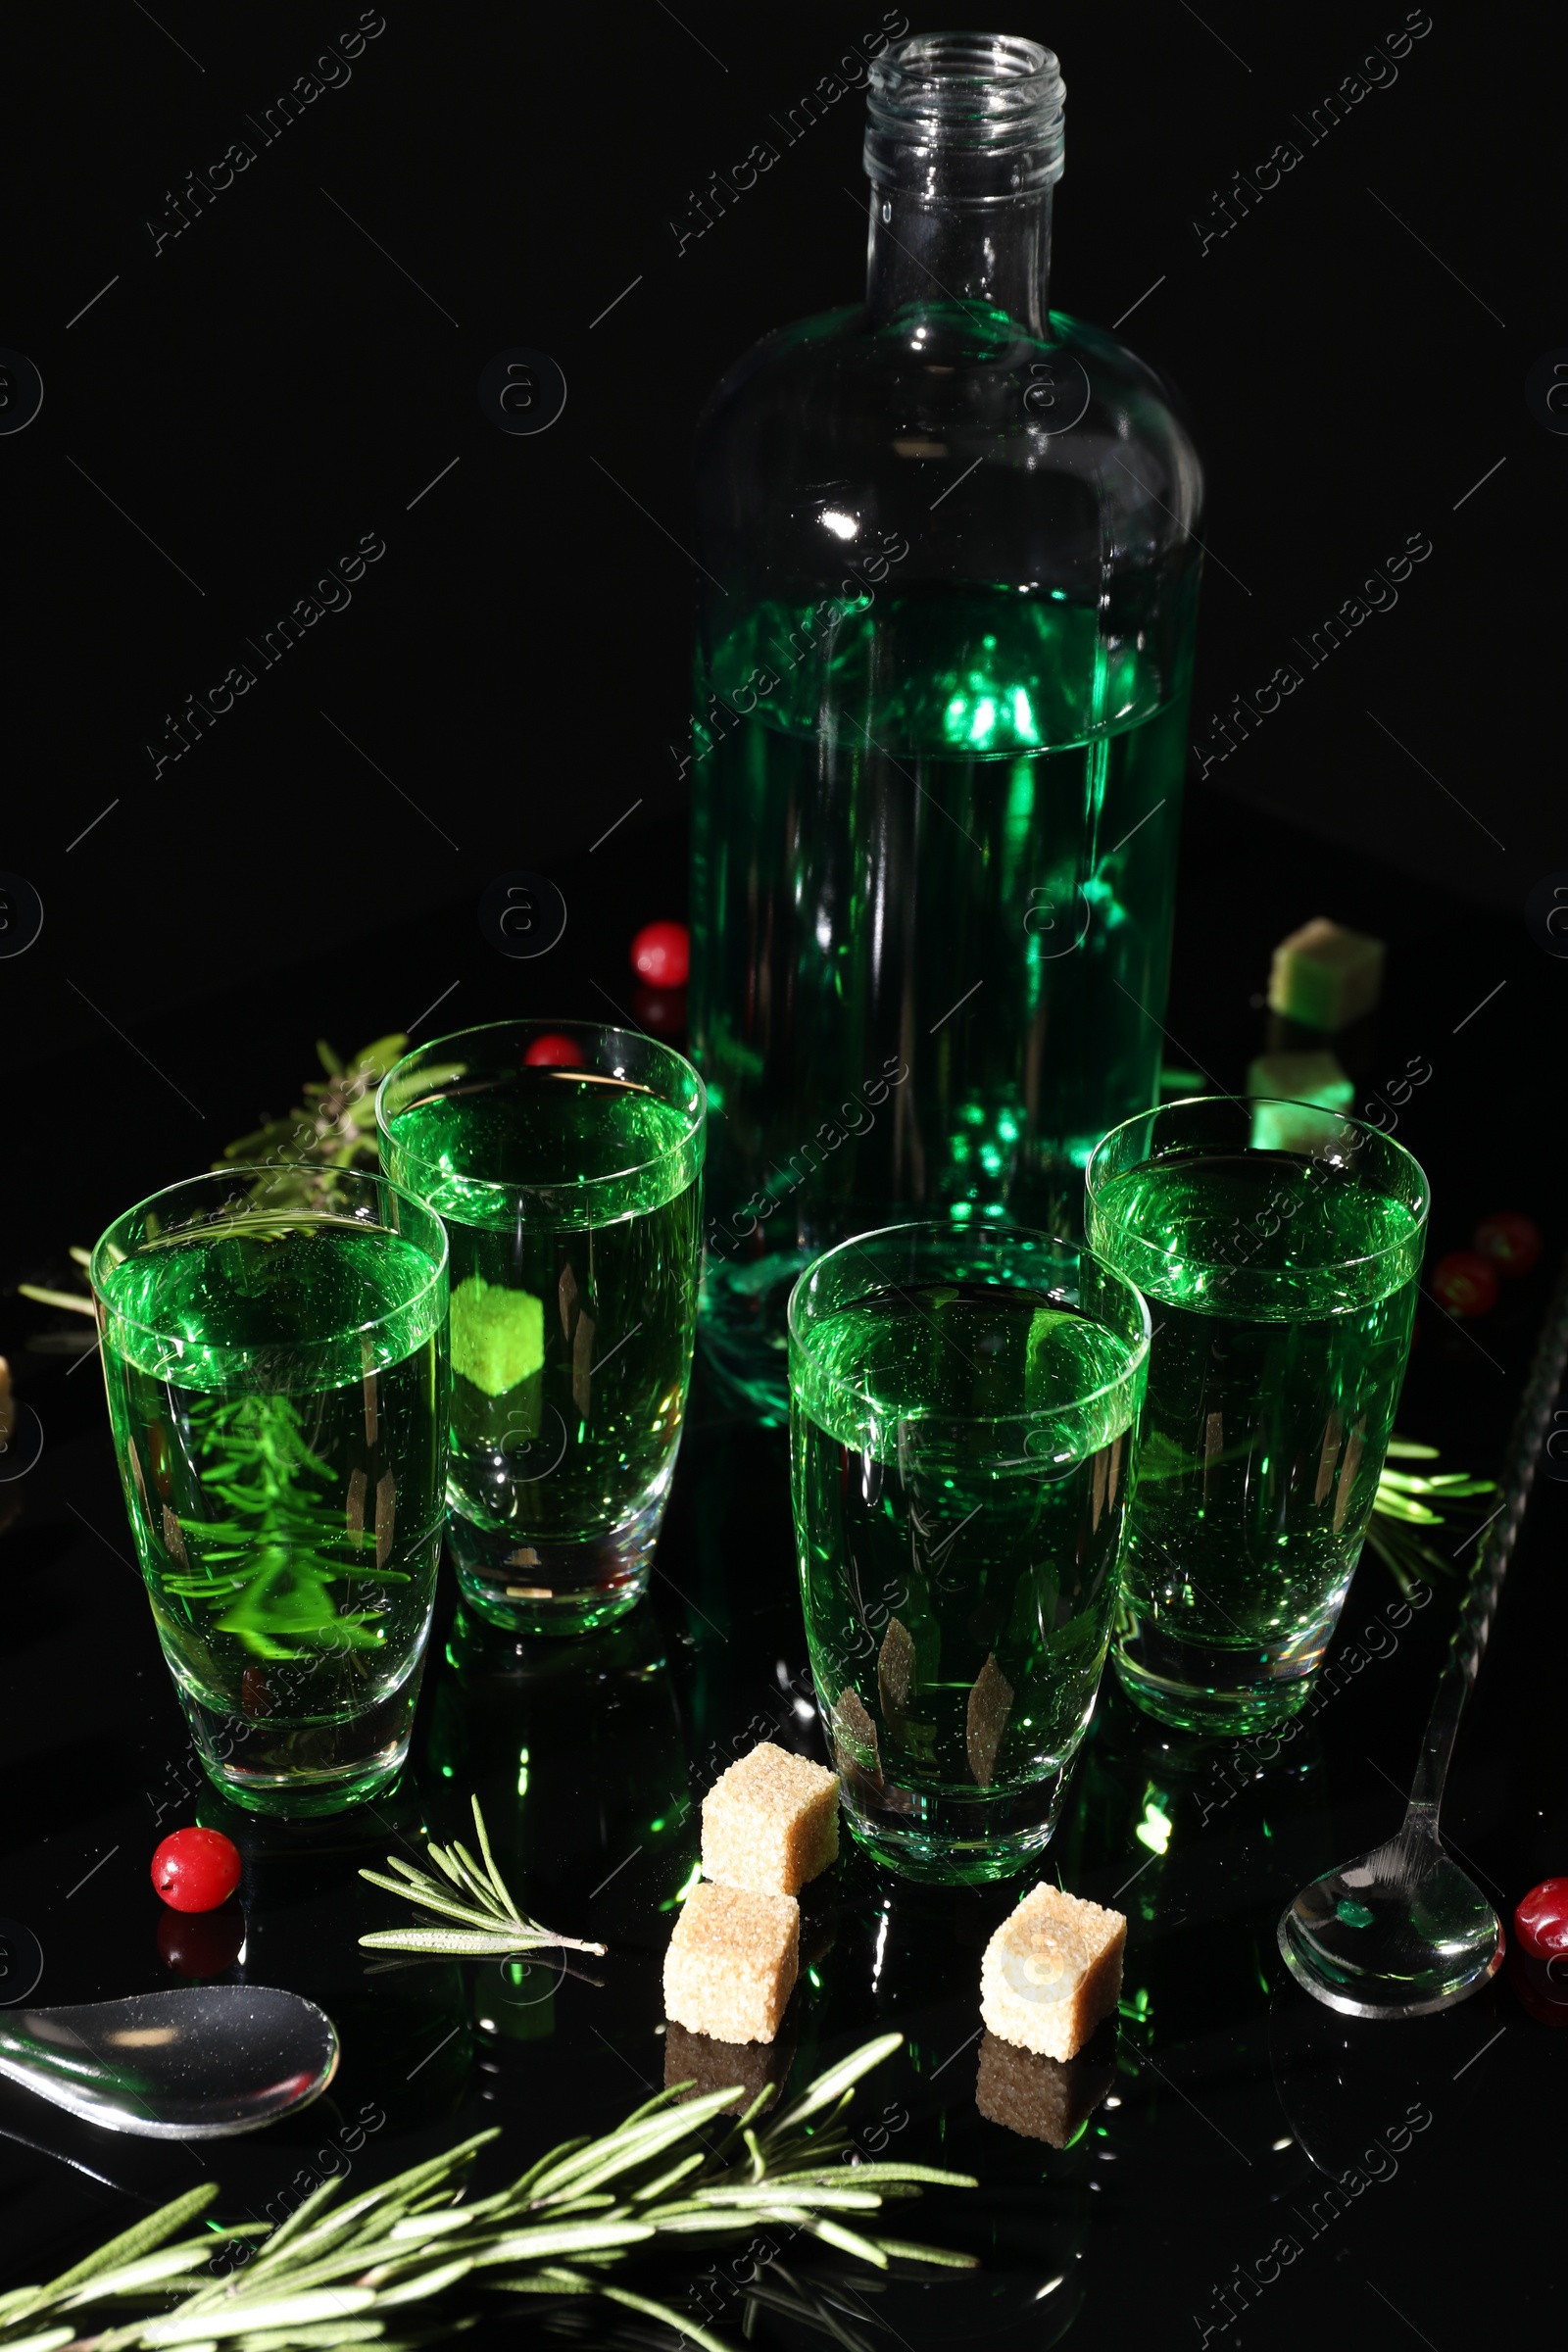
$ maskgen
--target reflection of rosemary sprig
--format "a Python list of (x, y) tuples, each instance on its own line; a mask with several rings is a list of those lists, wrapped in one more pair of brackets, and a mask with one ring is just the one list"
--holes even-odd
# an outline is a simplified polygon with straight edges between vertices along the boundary
[[(815, 2282), (800, 2280), (776, 2258), (746, 2287), (744, 2332), (748, 2340), (752, 2338), (759, 2313), (770, 2312), (815, 2334), (823, 2335), (842, 2347), (842, 2352), (878, 2352), (873, 2338), (849, 2323), (840, 2300)], [(861, 2292), (879, 2293), (885, 2291), (879, 2282), (867, 2282)], [(871, 2312), (871, 2325), (881, 2332), (887, 2325)]]
[[(1450, 1505), (1496, 1492), (1495, 1482), (1461, 1471), (1445, 1473), (1406, 1472), (1386, 1467), (1381, 1474), (1366, 1540), (1406, 1596), (1426, 1569), (1445, 1576), (1452, 1573), (1453, 1561), (1435, 1550), (1415, 1530), (1448, 1524)], [(1394, 1437), (1386, 1447), (1389, 1456), (1401, 1460), (1437, 1461), (1439, 1448)]]
[[(894, 2258), (952, 2268), (974, 2268), (973, 2257), (868, 2232), (886, 2201), (918, 2195), (922, 2185), (976, 2187), (972, 2177), (906, 2163), (846, 2163), (851, 2143), (837, 2124), (858, 2080), (901, 2045), (898, 2034), (879, 2036), (822, 2075), (765, 2131), (756, 2128), (771, 2085), (723, 2130), (719, 2120), (733, 2086), (675, 2105), (687, 2083), (663, 2089), (600, 2140), (567, 2139), (490, 2196), (457, 2203), (478, 2151), (500, 2135), (488, 2130), (379, 2185), (343, 2199), (341, 2178), (325, 2180), (273, 2231), (258, 2223), (177, 2236), (220, 2193), (208, 2181), (117, 2236), (49, 2284), (0, 2297), (0, 2347), (92, 2345), (100, 2352), (154, 2352), (166, 2345), (220, 2344), (228, 2352), (264, 2352), (374, 2339), (382, 2352), (445, 2340), (475, 2319), (449, 2300), (416, 2317), (414, 2333), (400, 2332), (403, 2308), (447, 2297), (465, 2280), (514, 2294), (594, 2295), (667, 2326), (711, 2352), (730, 2348), (679, 2309), (615, 2283), (626, 2258), (748, 2239), (764, 2228), (795, 2230), (885, 2273)], [(262, 2238), (251, 2260), (216, 2283), (206, 2271), (216, 2247)], [(120, 2318), (121, 2324), (81, 2330), (77, 2315), (93, 2311)], [(166, 2307), (149, 2318), (133, 2311), (151, 2298)]]
[(459, 1840), (447, 1849), (431, 1841), (429, 1852), (449, 1886), (394, 1855), (387, 1866), (401, 1875), (396, 1879), (363, 1868), (359, 1875), (372, 1884), (399, 1894), (418, 1906), (462, 1923), (459, 1928), (419, 1927), (379, 1932), (360, 1937), (361, 1946), (462, 1957), (502, 1957), (547, 1945), (603, 1955), (609, 1947), (557, 1935), (525, 1917), (516, 1906), (495, 1865), (477, 1795), (470, 1798), (482, 1863)]

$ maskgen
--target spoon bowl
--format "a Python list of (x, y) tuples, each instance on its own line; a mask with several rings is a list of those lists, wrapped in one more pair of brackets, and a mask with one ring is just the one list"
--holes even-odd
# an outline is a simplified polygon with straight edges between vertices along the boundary
[(0, 2074), (84, 2120), (106, 2129), (150, 2137), (199, 2139), (257, 2131), (318, 2097), (332, 2080), (339, 2058), (338, 2036), (330, 2019), (315, 2004), (290, 1991), (248, 1984), (221, 1984), (166, 1990), (81, 2005), (23, 2009), (0, 2017)]
[(1412, 1806), (1399, 1833), (1385, 1844), (1319, 1877), (1301, 1889), (1280, 1918), (1278, 1943), (1291, 1975), (1320, 2001), (1344, 2014), (1380, 2020), (1428, 2014), (1457, 2003), (1495, 1974), (1503, 1959), (1504, 1937), (1497, 1916), (1479, 1887), (1442, 1847), (1426, 1807)]

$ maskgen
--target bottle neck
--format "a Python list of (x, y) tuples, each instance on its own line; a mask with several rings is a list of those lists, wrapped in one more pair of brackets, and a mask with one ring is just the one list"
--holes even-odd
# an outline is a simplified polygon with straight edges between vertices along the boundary
[(867, 286), (867, 316), (873, 325), (891, 325), (906, 318), (915, 323), (922, 316), (969, 311), (978, 326), (1004, 317), (1018, 331), (1037, 337), (1046, 333), (1053, 191), (1050, 185), (990, 203), (953, 202), (872, 183)]

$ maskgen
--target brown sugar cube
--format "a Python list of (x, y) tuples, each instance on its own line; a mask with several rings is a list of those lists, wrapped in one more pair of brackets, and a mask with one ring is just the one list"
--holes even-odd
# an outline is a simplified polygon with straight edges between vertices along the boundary
[(772, 2042), (797, 1979), (800, 1912), (795, 1897), (704, 1882), (695, 1887), (682, 1906), (664, 1960), (663, 1986), (666, 2017), (691, 2031), (727, 2042)]
[(1383, 942), (1319, 916), (1301, 926), (1274, 950), (1267, 1000), (1271, 1010), (1309, 1027), (1334, 1034), (1376, 1005), (1381, 993), (1386, 948)]
[(981, 2041), (975, 2104), (983, 2116), (1021, 2136), (1042, 2140), (1064, 2150), (1088, 2117), (1111, 2089), (1115, 2078), (1114, 2057), (1099, 2058), (1087, 2051), (1067, 2063), (1035, 2054), (988, 2033)]
[(664, 2082), (666, 2089), (685, 2082), (692, 2086), (681, 2093), (681, 2103), (733, 2085), (733, 2110), (745, 2110), (765, 2090), (770, 2092), (769, 2106), (776, 2103), (794, 2056), (796, 2034), (788, 2019), (772, 2044), (724, 2042), (690, 2031), (675, 2021), (667, 2021), (664, 2033)]
[(713, 1881), (759, 1892), (793, 1895), (838, 1857), (838, 1776), (766, 1741), (729, 1767), (704, 1800), (702, 1811), (702, 1857), (705, 1874)]
[(993, 1935), (982, 1961), (981, 2012), (985, 2027), (1002, 2038), (1039, 2054), (1065, 2061), (1075, 2056), (1102, 2020), (1115, 2012), (1119, 2000), (1127, 1922), (1123, 1915), (1070, 1895), (1047, 1882), (1034, 1889)]

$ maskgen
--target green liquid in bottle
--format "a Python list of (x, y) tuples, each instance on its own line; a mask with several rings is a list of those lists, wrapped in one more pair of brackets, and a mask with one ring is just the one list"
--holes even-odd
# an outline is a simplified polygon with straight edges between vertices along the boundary
[(1334, 1163), (1290, 1152), (1180, 1151), (1112, 1176), (1090, 1201), (1090, 1246), (1149, 1297), (1154, 1327), (1126, 1553), (1117, 1669), (1150, 1711), (1189, 1728), (1242, 1731), (1276, 1721), (1301, 1705), (1334, 1627), (1363, 1540), (1393, 1426), (1411, 1335), (1423, 1236), (1421, 1214)]
[(164, 1650), (207, 1766), (229, 1795), (262, 1810), (333, 1810), (388, 1779), (405, 1753), (439, 1559), (447, 1376), (439, 1338), (445, 1305), (427, 1255), (399, 1234), (342, 1218), (292, 1211), (273, 1217), (247, 1211), (241, 1230), (208, 1227), (151, 1246), (101, 1273), (109, 1403), (133, 1535)]
[(896, 1293), (881, 1289), (821, 1319), (792, 1356), (794, 1487), (798, 1550), (812, 1673), (832, 1726), (852, 1827), (869, 1847), (906, 1874), (955, 1881), (992, 1879), (1019, 1869), (1049, 1840), (1064, 1775), (1090, 1718), (1109, 1637), (1137, 1392), (1127, 1378), (1131, 1349), (1115, 1332), (1025, 1287), (923, 1283)]
[(1187, 686), (1165, 694), (1131, 632), (1109, 639), (1097, 614), (1036, 592), (939, 589), (870, 600), (824, 631), (810, 611), (764, 605), (723, 647), (700, 692), (699, 789), (694, 797), (693, 1053), (709, 1084), (711, 1123), (704, 1336), (720, 1369), (765, 1416), (782, 1406), (786, 1291), (807, 1259), (843, 1237), (906, 1213), (1052, 1225), (1075, 1220), (1081, 1170), (1103, 1131), (1155, 1099), (1169, 955), (1176, 837), (1186, 740)]

